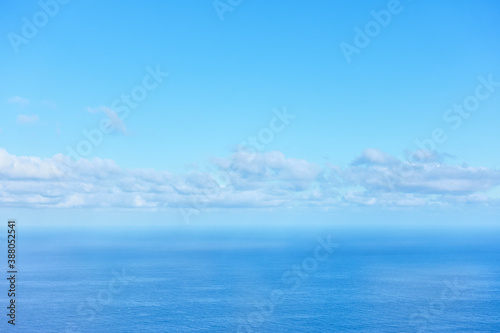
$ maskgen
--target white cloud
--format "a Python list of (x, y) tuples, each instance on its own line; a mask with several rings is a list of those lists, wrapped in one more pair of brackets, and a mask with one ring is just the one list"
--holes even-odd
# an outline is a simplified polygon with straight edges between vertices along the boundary
[(0, 176), (5, 179), (48, 179), (63, 175), (62, 174), (62, 170), (58, 166), (57, 162), (52, 159), (42, 159), (37, 157), (17, 156), (9, 154), (5, 149), (0, 148)]
[(475, 167), (448, 165), (441, 163), (411, 163), (404, 161), (400, 161), (399, 163), (386, 166), (375, 165), (353, 166), (341, 171), (340, 177), (350, 184), (360, 186), (372, 191), (412, 193), (433, 194), (463, 194), (486, 191), (500, 184), (500, 171), (482, 167)]
[(17, 117), (17, 121), (22, 124), (31, 124), (37, 122), (39, 119), (40, 118), (36, 115), (18, 115)]
[(220, 170), (229, 176), (232, 184), (238, 188), (244, 189), (248, 189), (276, 187), (291, 190), (304, 190), (310, 187), (321, 174), (322, 171), (320, 167), (312, 163), (306, 161), (293, 158), (286, 158), (283, 153), (276, 151), (261, 153), (255, 153), (244, 151), (237, 151), (228, 159), (218, 159), (213, 161), (219, 166)]
[(352, 165), (384, 165), (396, 163), (397, 161), (395, 158), (388, 154), (377, 149), (365, 149), (362, 153), (362, 155), (356, 158), (352, 163)]
[[(357, 205), (370, 206), (481, 205), (499, 205), (499, 200), (488, 195), (488, 191), (500, 184), (500, 171), (481, 167), (455, 166), (442, 163), (412, 163), (401, 161), (384, 153), (375, 152), (367, 153), (362, 164), (356, 163), (344, 169), (331, 165), (322, 168), (305, 160), (288, 158), (282, 152), (253, 153), (237, 151), (227, 158), (215, 159), (211, 171), (194, 171), (175, 175), (167, 171), (144, 169), (124, 169), (111, 160), (96, 158), (91, 160), (83, 159), (73, 162), (66, 156), (60, 154), (44, 159), (38, 157), (13, 155), (0, 148), (0, 205), (18, 207), (58, 207), (62, 208), (81, 207), (145, 208), (152, 209), (165, 207), (226, 208), (317, 207), (329, 208), (335, 206)], [(412, 174), (396, 176), (402, 167), (412, 167)]]

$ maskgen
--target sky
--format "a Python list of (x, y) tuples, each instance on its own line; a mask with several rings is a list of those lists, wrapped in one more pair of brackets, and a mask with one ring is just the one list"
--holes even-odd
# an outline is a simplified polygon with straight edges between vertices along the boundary
[(500, 5), (495, 1), (463, 1), (456, 3), (418, 0), (386, 1), (288, 1), (284, 4), (258, 1), (161, 1), (112, 3), (44, 0), (18, 2), (1, 0), (0, 87), (0, 206), (13, 215), (49, 210), (55, 220), (67, 221), (67, 214), (81, 210), (109, 216), (119, 210), (153, 213), (158, 220), (170, 212), (185, 222), (205, 211), (214, 211), (213, 220), (233, 218), (249, 212), (260, 214), (275, 212), (284, 221), (304, 210), (328, 221), (328, 212), (341, 210), (362, 220), (370, 209), (428, 212), (443, 209), (443, 216), (456, 210), (487, 211), (489, 221), (497, 220), (500, 197), (500, 170), (498, 125), (500, 120), (500, 44), (498, 40)]

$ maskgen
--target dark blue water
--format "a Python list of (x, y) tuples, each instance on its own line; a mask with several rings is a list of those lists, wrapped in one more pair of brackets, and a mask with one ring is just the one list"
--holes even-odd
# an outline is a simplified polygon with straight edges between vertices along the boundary
[[(438, 231), (388, 233), (384, 231), (326, 230), (284, 232), (278, 229), (256, 230), (208, 231), (161, 229), (147, 231), (88, 229), (67, 231), (24, 230), (19, 239), (19, 263), (16, 330), (22, 332), (365, 332), (500, 332), (500, 248), (497, 235), (491, 232), (457, 233)], [(328, 235), (338, 248), (320, 246), (319, 238), (328, 243)], [(8, 330), (4, 313), (0, 329)], [(1, 304), (7, 304), (6, 294), (2, 291)], [(7, 290), (4, 282), (0, 288)]]

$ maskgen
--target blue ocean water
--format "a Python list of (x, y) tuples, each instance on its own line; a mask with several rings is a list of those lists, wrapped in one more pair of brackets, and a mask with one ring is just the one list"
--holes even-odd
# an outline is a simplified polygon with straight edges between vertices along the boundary
[[(498, 234), (490, 232), (461, 233), (432, 230), (420, 233), (412, 231), (388, 234), (385, 230), (325, 230), (285, 232), (279, 229), (190, 230), (174, 229), (138, 230), (110, 230), (97, 228), (81, 230), (26, 230), (20, 233), (18, 249), (19, 268), (16, 304), (16, 330), (20, 332), (500, 332), (500, 246)], [(1, 331), (10, 331), (4, 315)], [(7, 298), (2, 290), (1, 304), (6, 304)]]

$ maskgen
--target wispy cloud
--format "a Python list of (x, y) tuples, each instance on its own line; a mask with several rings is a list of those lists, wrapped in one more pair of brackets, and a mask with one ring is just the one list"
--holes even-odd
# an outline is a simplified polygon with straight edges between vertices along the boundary
[(98, 106), (100, 107), (91, 108), (93, 107), (87, 107), (87, 111), (93, 113), (103, 112), (110, 120), (112, 125), (114, 129), (122, 133), (123, 134), (127, 134), (127, 131), (123, 120), (117, 113), (117, 112), (108, 107), (102, 106)]
[(39, 119), (40, 118), (36, 115), (18, 115), (17, 117), (17, 121), (22, 124), (31, 124), (37, 122)]
[(15, 96), (10, 98), (9, 99), (8, 97), (7, 102), (13, 104), (17, 104), (21, 106), (25, 106), (29, 104), (29, 100), (25, 98), (23, 98), (19, 96)]
[(45, 100), (41, 102), (42, 105), (50, 109), (55, 110), (57, 109), (57, 104), (56, 106), (55, 102), (49, 100)]

